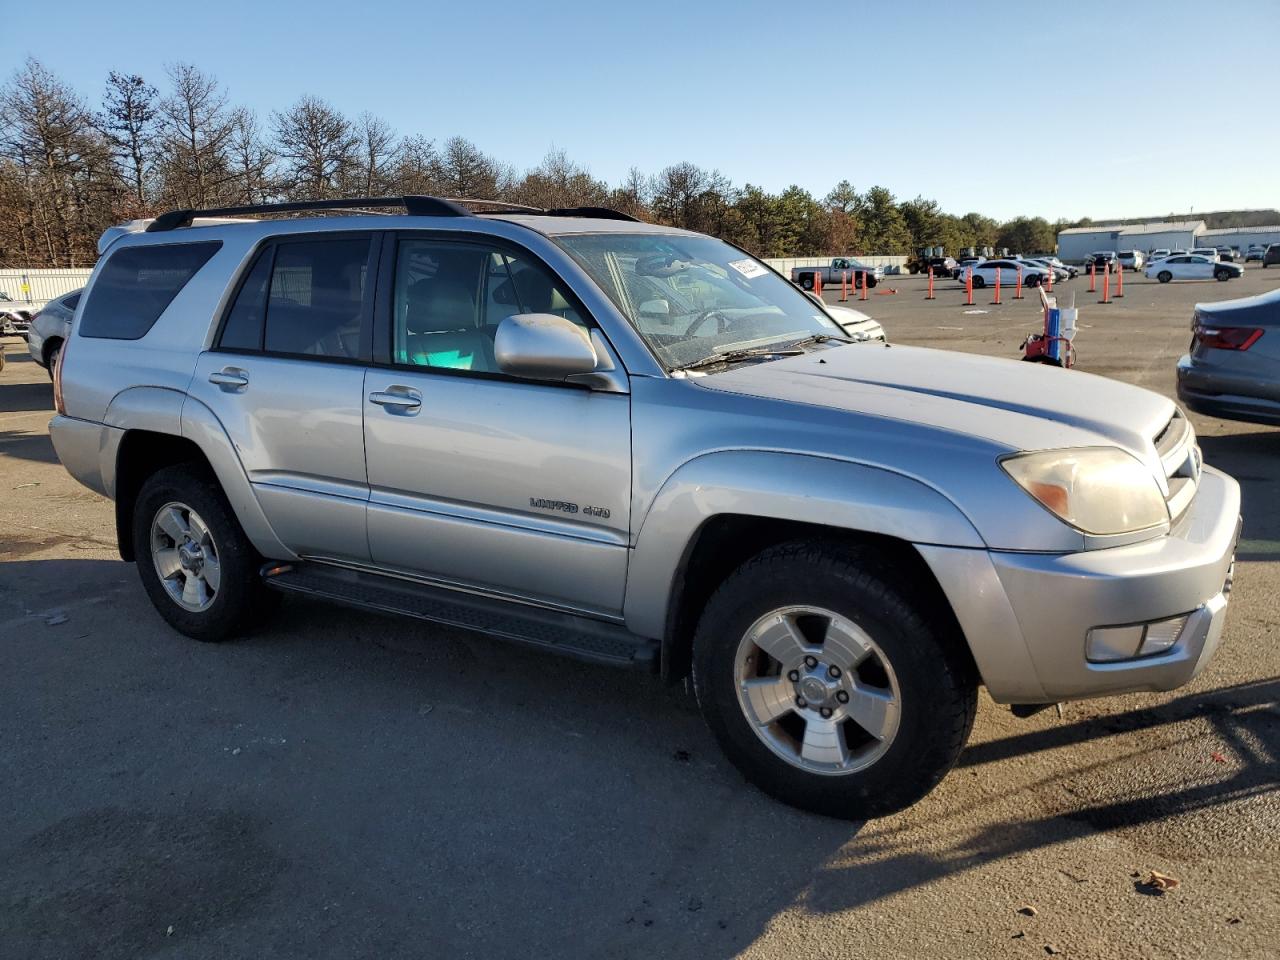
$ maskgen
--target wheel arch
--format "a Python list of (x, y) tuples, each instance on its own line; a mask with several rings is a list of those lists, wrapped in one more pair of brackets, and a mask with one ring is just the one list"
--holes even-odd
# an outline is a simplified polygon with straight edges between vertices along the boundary
[(662, 675), (675, 680), (687, 671), (692, 628), (707, 598), (724, 577), (751, 556), (772, 545), (794, 539), (821, 539), (878, 546), (889, 563), (917, 578), (949, 614), (950, 608), (936, 580), (912, 544), (937, 543), (978, 548), (986, 546), (968, 518), (945, 496), (918, 480), (877, 467), (819, 457), (765, 452), (739, 451), (705, 455), (684, 465), (672, 475), (655, 498), (637, 535), (629, 571), (624, 609), (627, 624), (634, 632), (662, 639)]
[(115, 438), (115, 448), (104, 460), (104, 483), (115, 504), (117, 538), (122, 560), (135, 560), (131, 535), (135, 503), (143, 483), (158, 470), (178, 464), (194, 463), (215, 477), (250, 542), (264, 556), (292, 560), (296, 556), (280, 542), (254, 494), (242, 464), (224, 428), (208, 407), (180, 392), (166, 388), (142, 387), (123, 392), (111, 401), (105, 420)]

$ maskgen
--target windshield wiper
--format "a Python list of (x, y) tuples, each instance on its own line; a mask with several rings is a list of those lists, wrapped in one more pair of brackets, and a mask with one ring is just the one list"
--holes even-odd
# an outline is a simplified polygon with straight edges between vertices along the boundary
[(776, 357), (801, 355), (805, 351), (789, 347), (762, 347), (734, 350), (713, 354), (704, 358), (674, 367), (673, 370), (689, 370), (709, 366), (732, 363), (744, 360), (763, 357)]
[(820, 343), (833, 342), (845, 344), (850, 344), (858, 342), (849, 338), (823, 333), (817, 333), (804, 338), (788, 345), (791, 347), (797, 347)]

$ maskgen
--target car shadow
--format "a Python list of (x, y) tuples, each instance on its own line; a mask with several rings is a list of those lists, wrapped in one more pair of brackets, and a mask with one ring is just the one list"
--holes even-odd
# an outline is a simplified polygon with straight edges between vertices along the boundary
[[(915, 810), (868, 825), (820, 818), (783, 806), (747, 786), (723, 758), (683, 692), (626, 672), (568, 661), (487, 638), (324, 604), (288, 600), (258, 634), (231, 644), (193, 644), (165, 626), (146, 601), (131, 564), (98, 560), (18, 560), (0, 565), (0, 622), (26, 617), (11, 633), (0, 679), (0, 724), (39, 721), (41, 736), (11, 745), (7, 788), (16, 808), (0, 847), (0, 902), (14, 955), (132, 957), (160, 948), (167, 917), (237, 954), (236, 942), (290, 930), (290, 953), (357, 954), (371, 928), (350, 918), (376, 914), (385, 954), (406, 943), (435, 943), (441, 952), (486, 955), (575, 956), (729, 957), (739, 954), (789, 908), (827, 914), (872, 903), (955, 874), (1059, 844), (1089, 831), (1128, 828), (1277, 789), (1277, 760), (1254, 746), (1273, 734), (1280, 684), (1274, 679), (1179, 697), (1159, 706), (1023, 732), (971, 746), (956, 772)], [(1080, 803), (1063, 813), (992, 818), (982, 797), (961, 804), (958, 776), (1041, 752), (1205, 717), (1245, 761), (1228, 779)], [(1068, 778), (1084, 760), (1059, 757), (1033, 790)], [(334, 921), (312, 922), (340, 902)]]
[(59, 462), (51, 440), (47, 432), (33, 433), (10, 430), (0, 430), (0, 457), (12, 457), (25, 460), (54, 464)]
[(52, 385), (48, 382), (6, 382), (6, 374), (0, 374), (0, 413), (48, 411), (51, 416), (54, 412)]

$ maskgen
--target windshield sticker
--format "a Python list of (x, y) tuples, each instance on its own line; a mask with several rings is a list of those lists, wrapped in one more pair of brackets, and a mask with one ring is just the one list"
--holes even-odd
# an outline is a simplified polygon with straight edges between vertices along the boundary
[(752, 279), (764, 275), (768, 272), (767, 269), (755, 261), (750, 259), (744, 259), (730, 262), (726, 265), (735, 270), (748, 279)]

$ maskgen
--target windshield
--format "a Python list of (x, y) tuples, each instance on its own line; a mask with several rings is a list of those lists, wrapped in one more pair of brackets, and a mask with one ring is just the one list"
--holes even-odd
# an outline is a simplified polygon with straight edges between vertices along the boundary
[(668, 368), (677, 369), (723, 353), (787, 345), (816, 335), (843, 336), (843, 331), (810, 297), (745, 253), (711, 237), (650, 234), (593, 234), (561, 236), (554, 238), (604, 290)]

